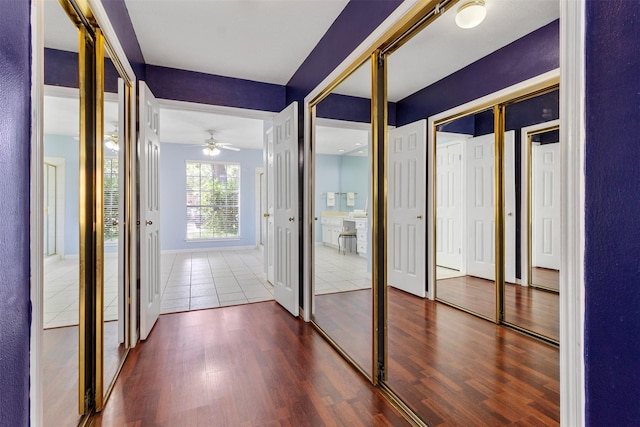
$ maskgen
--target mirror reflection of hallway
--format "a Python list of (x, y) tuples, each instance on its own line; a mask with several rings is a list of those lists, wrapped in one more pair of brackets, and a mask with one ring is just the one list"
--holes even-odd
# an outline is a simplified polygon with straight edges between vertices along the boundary
[(505, 107), (505, 126), (518, 134), (516, 165), (517, 207), (517, 244), (513, 251), (517, 276), (515, 281), (506, 280), (504, 292), (504, 322), (510, 324), (555, 343), (559, 343), (559, 278), (561, 229), (560, 204), (561, 173), (560, 169), (559, 114), (559, 90), (555, 88), (509, 104)]
[[(495, 320), (496, 307), (495, 278), (495, 235), (494, 164), (495, 142), (493, 109), (488, 109), (441, 124), (437, 128), (435, 146), (435, 207), (436, 299), (477, 314), (491, 320)], [(505, 141), (512, 141), (512, 135), (505, 135)]]
[(42, 407), (42, 420), (54, 420), (61, 425), (77, 425), (80, 419), (78, 399), (79, 389), (79, 357), (80, 353), (79, 336), (80, 308), (79, 261), (80, 257), (78, 215), (80, 207), (78, 175), (80, 167), (79, 162), (80, 103), (77, 79), (78, 71), (78, 31), (58, 2), (44, 2), (43, 11), (44, 30), (45, 68), (61, 58), (67, 58), (69, 82), (66, 87), (48, 85), (44, 87), (43, 113), (43, 149), (45, 174), (44, 178), (45, 192), (43, 219), (46, 232), (44, 236), (44, 262), (41, 301), (43, 313), (42, 318), (41, 367), (42, 401), (38, 402)]
[(314, 304), (312, 319), (360, 368), (370, 376), (371, 370), (372, 332), (371, 253), (370, 195), (371, 191), (370, 123), (371, 111), (370, 61), (366, 61), (350, 76), (317, 104), (314, 125), (315, 137), (313, 142), (314, 164), (314, 187), (313, 196), (314, 214), (313, 240)]

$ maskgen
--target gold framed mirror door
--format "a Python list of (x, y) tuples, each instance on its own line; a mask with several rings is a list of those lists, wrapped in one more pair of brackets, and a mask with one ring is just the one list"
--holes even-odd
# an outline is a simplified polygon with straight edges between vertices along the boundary
[(321, 98), (310, 109), (313, 137), (311, 146), (313, 175), (311, 190), (311, 211), (314, 217), (312, 229), (312, 264), (314, 297), (311, 319), (323, 335), (368, 378), (372, 378), (373, 313), (372, 298), (371, 208), (372, 177), (371, 130), (371, 61), (365, 61), (339, 84)]
[(131, 229), (133, 208), (135, 202), (132, 184), (132, 172), (135, 166), (135, 150), (132, 143), (132, 104), (133, 82), (129, 76), (111, 45), (105, 39), (104, 60), (103, 133), (101, 139), (103, 152), (102, 167), (102, 175), (103, 249), (104, 256), (101, 346), (101, 355), (97, 362), (101, 364), (102, 378), (101, 391), (102, 399), (97, 401), (97, 409), (101, 410), (113, 386), (131, 345), (130, 326), (130, 310), (128, 304), (131, 286), (132, 233), (136, 231)]
[[(56, 186), (56, 216), (54, 221), (56, 244), (48, 244), (48, 249), (55, 248), (44, 265), (44, 340), (42, 360), (44, 364), (43, 419), (55, 419), (66, 425), (86, 423), (93, 412), (101, 410), (131, 344), (129, 306), (132, 249), (131, 240), (135, 229), (130, 218), (135, 197), (133, 179), (135, 164), (132, 115), (133, 101), (133, 79), (105, 38), (89, 5), (83, 1), (66, 0), (44, 3), (44, 42), (47, 86), (44, 91), (44, 141), (45, 163), (55, 166), (55, 179), (47, 180), (48, 187)], [(113, 135), (112, 122), (117, 122), (116, 139), (124, 149), (115, 157), (105, 152), (105, 136)], [(115, 334), (105, 334), (105, 321), (115, 320), (111, 314), (113, 303), (118, 326)], [(108, 241), (115, 233), (118, 238), (116, 244), (105, 250), (105, 237)], [(64, 23), (69, 17), (72, 24), (67, 38), (63, 35)], [(111, 280), (116, 284), (117, 295), (104, 288)], [(67, 329), (75, 329), (71, 341), (60, 335)], [(66, 73), (71, 63), (77, 68), (77, 77)], [(75, 405), (70, 404), (68, 397), (71, 392), (74, 396)], [(110, 92), (105, 95), (105, 74)], [(48, 383), (57, 385), (49, 394)], [(105, 117), (111, 117), (109, 125), (105, 127)], [(57, 346), (65, 343), (64, 353)], [(78, 347), (71, 345), (74, 336)], [(68, 304), (67, 298), (76, 299)], [(54, 375), (62, 375), (56, 381)]]
[[(466, 363), (478, 363), (476, 347), (485, 336), (476, 332), (481, 329), (490, 334), (489, 357), (499, 357), (500, 338), (515, 333), (520, 340), (523, 336), (507, 328), (495, 329), (498, 323), (535, 335), (521, 326), (511, 323), (508, 315), (516, 313), (518, 308), (506, 305), (507, 283), (521, 285), (519, 253), (510, 248), (519, 247), (517, 224), (520, 220), (520, 131), (529, 124), (509, 125), (513, 105), (557, 89), (559, 82), (558, 69), (524, 80), (517, 80), (507, 88), (494, 81), (496, 89), (488, 94), (474, 90), (478, 81), (494, 79), (495, 68), (483, 67), (484, 73), (469, 73), (466, 80), (448, 88), (449, 92), (431, 87), (463, 70), (457, 68), (430, 81), (422, 81), (423, 74), (441, 58), (451, 59), (446, 37), (453, 34), (443, 27), (453, 21), (455, 1), (438, 3), (423, 1), (373, 44), (367, 52), (371, 57), (371, 171), (372, 181), (370, 250), (373, 255), (371, 304), (372, 308), (371, 374), (364, 372), (414, 424), (445, 421), (470, 425), (479, 420), (474, 412), (457, 411), (441, 398), (454, 389), (460, 393), (469, 374)], [(458, 291), (447, 287), (447, 280), (466, 276), (476, 279), (479, 273), (467, 274), (466, 260), (451, 268), (446, 266), (442, 240), (438, 256), (438, 239), (451, 230), (459, 232), (474, 249), (475, 258), (486, 272), (481, 293), (460, 297), (460, 290), (467, 293), (468, 283), (460, 283)], [(316, 205), (311, 204), (310, 229), (318, 219), (318, 164), (314, 146), (317, 136), (317, 106), (352, 76), (361, 63), (360, 59), (347, 67), (309, 102), (311, 153), (311, 174), (307, 175)], [(482, 207), (476, 218), (464, 210), (457, 224), (445, 224), (446, 209), (454, 206), (443, 202), (451, 195), (451, 183), (468, 192), (468, 207)], [(320, 329), (344, 357), (363, 371), (361, 364), (317, 324)], [(394, 276), (403, 270), (417, 276), (422, 266), (425, 275), (409, 288), (409, 281)], [(477, 400), (472, 392), (465, 396), (456, 395), (459, 407), (472, 408)], [(411, 190), (413, 182), (428, 193), (424, 202), (418, 202), (418, 193)], [(411, 214), (413, 222), (397, 220), (395, 208)], [(459, 161), (448, 169), (442, 167), (446, 157)], [(473, 31), (455, 35), (471, 42)], [(407, 146), (412, 150), (405, 160), (398, 157)], [(459, 104), (443, 101), (450, 91)], [(540, 21), (528, 31), (536, 31), (549, 23)], [(399, 108), (415, 108), (414, 114), (398, 113)], [(313, 310), (317, 310), (317, 288), (311, 299)], [(314, 271), (309, 278), (313, 290), (318, 281)], [(446, 181), (457, 166), (458, 180)], [(428, 242), (422, 252), (416, 243), (420, 240)], [(551, 4), (547, 15), (557, 18)], [(491, 55), (502, 48), (502, 44), (484, 55)], [(420, 33), (433, 25), (434, 33)], [(414, 150), (423, 145), (424, 154)], [(411, 62), (400, 61), (405, 54)], [(475, 240), (467, 237), (472, 229)], [(419, 166), (424, 166), (424, 178)]]

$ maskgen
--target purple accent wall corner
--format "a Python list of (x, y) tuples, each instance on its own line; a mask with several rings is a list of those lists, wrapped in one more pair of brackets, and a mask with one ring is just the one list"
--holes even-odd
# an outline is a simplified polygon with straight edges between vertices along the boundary
[(640, 418), (640, 152), (640, 37), (640, 1), (599, 1), (587, 0), (585, 50), (586, 64), (585, 115), (585, 342), (585, 376), (586, 426), (637, 426)]
[(0, 273), (0, 426), (27, 426), (29, 422), (30, 310), (30, 224), (29, 220), (31, 103), (30, 99), (31, 61), (30, 2), (19, 0), (0, 1), (0, 203)]

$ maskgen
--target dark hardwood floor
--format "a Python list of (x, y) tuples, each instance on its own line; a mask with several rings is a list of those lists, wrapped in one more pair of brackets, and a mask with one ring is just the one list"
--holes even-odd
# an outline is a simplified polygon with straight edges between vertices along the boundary
[[(419, 298), (391, 288), (388, 292), (388, 358), (387, 383), (399, 396), (431, 426), (559, 425), (559, 353), (557, 348), (441, 303)], [(371, 291), (363, 290), (316, 296), (316, 315), (318, 324), (357, 361), (365, 362), (369, 372), (371, 367), (370, 321)]]
[(496, 315), (495, 283), (491, 281), (470, 276), (460, 276), (458, 277), (437, 280), (436, 285), (436, 298), (438, 299), (463, 308), (491, 319), (495, 319)]
[(310, 325), (294, 318), (272, 301), (267, 302), (166, 315), (162, 315), (147, 341), (131, 350), (105, 409), (96, 420), (96, 426), (367, 426), (407, 425), (404, 420), (361, 375), (348, 365)]
[(372, 304), (371, 289), (359, 290), (319, 295), (315, 296), (315, 312), (312, 319), (365, 371), (371, 376), (372, 368)]
[(559, 291), (559, 271), (555, 270), (537, 267), (533, 267), (532, 272), (531, 283), (556, 291)]
[[(559, 341), (559, 294), (536, 288), (505, 283), (505, 321), (527, 329), (556, 341)], [(492, 281), (470, 276), (463, 276), (454, 278), (438, 280), (436, 290), (438, 299), (445, 301), (490, 318), (495, 318), (495, 285)]]
[(517, 332), (440, 303), (415, 297), (394, 289), (389, 289), (388, 315), (389, 347), (388, 385), (431, 426), (559, 425), (559, 354), (558, 349)]

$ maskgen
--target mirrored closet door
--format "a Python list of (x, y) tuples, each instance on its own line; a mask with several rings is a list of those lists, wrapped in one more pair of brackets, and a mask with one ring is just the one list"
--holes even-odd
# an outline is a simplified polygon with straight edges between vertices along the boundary
[(371, 376), (372, 356), (372, 306), (370, 222), (371, 166), (369, 145), (371, 138), (371, 61), (366, 61), (316, 105), (313, 126), (314, 138), (312, 146), (314, 179), (313, 204), (314, 225), (313, 230), (313, 265), (314, 305), (312, 320), (366, 375)]
[[(506, 277), (504, 291), (504, 322), (556, 343), (559, 343), (559, 280), (561, 228), (560, 201), (561, 184), (559, 126), (559, 90), (555, 88), (507, 104), (505, 108), (505, 128), (516, 134), (516, 157), (512, 158), (505, 157), (505, 171), (512, 160), (515, 166), (510, 168), (509, 180), (515, 181), (516, 209), (513, 213), (516, 221), (515, 246), (506, 245), (506, 260), (513, 263), (512, 268), (517, 273), (514, 281)], [(513, 256), (509, 257), (510, 250)]]

